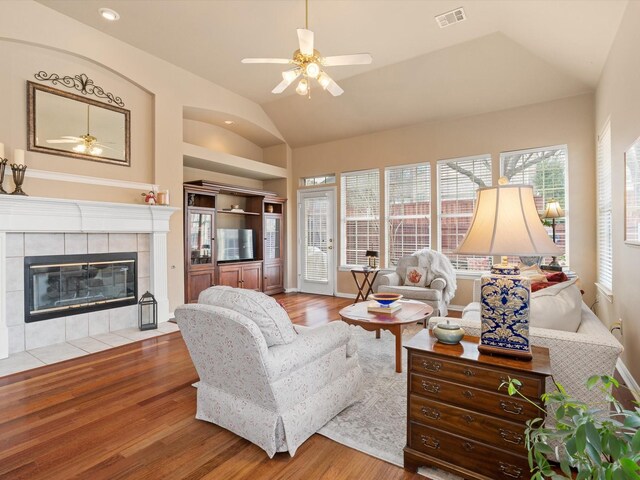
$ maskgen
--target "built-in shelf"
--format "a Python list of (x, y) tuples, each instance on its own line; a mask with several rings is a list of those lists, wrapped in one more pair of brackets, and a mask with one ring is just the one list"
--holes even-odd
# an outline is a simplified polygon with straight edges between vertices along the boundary
[(217, 213), (220, 214), (242, 215), (258, 216), (260, 215), (260, 213), (252, 212), (237, 212), (221, 210), (218, 210)]
[(201, 146), (183, 142), (183, 162), (184, 166), (225, 174), (238, 176), (260, 180), (267, 180), (287, 177), (287, 170), (284, 168), (250, 159), (222, 152), (217, 152)]

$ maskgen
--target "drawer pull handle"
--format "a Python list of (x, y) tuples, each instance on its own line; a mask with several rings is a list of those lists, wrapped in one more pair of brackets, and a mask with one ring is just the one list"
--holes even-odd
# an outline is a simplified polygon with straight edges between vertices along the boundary
[(466, 414), (461, 418), (468, 424), (472, 423), (475, 420), (473, 416)]
[(437, 372), (442, 368), (442, 363), (440, 362), (435, 361), (431, 360), (425, 360), (421, 363), (425, 369), (430, 371)]
[(462, 446), (463, 446), (464, 450), (465, 450), (468, 452), (472, 451), (474, 448), (474, 446), (469, 442), (464, 442)]
[(467, 368), (466, 368), (463, 372), (465, 376), (470, 377), (471, 377), (475, 376), (475, 372)]
[(439, 449), (440, 445), (440, 441), (435, 438), (430, 436), (422, 435), (421, 436), (421, 440), (423, 444), (424, 445), (429, 448), (435, 449)]
[(506, 442), (514, 444), (519, 445), (523, 443), (523, 439), (522, 435), (512, 431), (500, 428), (499, 432), (503, 440)]
[(474, 398), (474, 394), (473, 392), (469, 390), (466, 390), (462, 392), (463, 396), (468, 399)]
[(521, 468), (503, 462), (499, 462), (499, 471), (506, 476), (517, 479), (521, 478), (522, 470)]
[(522, 413), (523, 407), (513, 402), (507, 401), (500, 401), (500, 406), (502, 410), (508, 413), (519, 415)]
[(439, 419), (441, 415), (440, 411), (434, 408), (422, 407), (421, 410), (424, 416), (435, 420)]
[(440, 385), (436, 384), (437, 383), (428, 382), (424, 380), (422, 380), (422, 388), (426, 391), (432, 393), (438, 393), (440, 389)]
[[(509, 383), (509, 378), (502, 376), (500, 379), (501, 384), (505, 384)], [(518, 385), (513, 384), (517, 391), (521, 390), (522, 386), (522, 384)]]

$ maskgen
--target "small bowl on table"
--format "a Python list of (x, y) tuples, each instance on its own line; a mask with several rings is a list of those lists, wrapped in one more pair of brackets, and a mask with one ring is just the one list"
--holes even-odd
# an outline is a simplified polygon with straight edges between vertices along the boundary
[(374, 300), (384, 307), (387, 307), (393, 303), (401, 299), (403, 296), (402, 294), (390, 293), (377, 293), (369, 296), (369, 298)]

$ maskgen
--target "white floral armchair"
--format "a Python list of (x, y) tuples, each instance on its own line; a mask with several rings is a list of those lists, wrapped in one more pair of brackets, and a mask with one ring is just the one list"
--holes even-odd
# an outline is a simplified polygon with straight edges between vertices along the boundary
[(334, 416), (358, 399), (362, 383), (362, 372), (358, 362), (357, 349), (349, 328), (344, 322), (336, 321), (317, 328), (293, 327), (285, 312), (272, 298), (260, 293), (226, 287), (213, 287), (200, 294), (199, 304), (185, 305), (176, 309), (175, 315), (199, 376), (196, 418), (217, 424), (260, 446), (271, 458), (277, 452), (287, 451), (293, 456), (300, 445)]

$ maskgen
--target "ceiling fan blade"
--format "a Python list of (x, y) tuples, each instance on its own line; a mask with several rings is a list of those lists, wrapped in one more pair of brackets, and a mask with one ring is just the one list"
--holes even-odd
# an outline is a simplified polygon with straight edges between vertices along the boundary
[(325, 66), (335, 66), (358, 65), (372, 64), (372, 56), (367, 53), (362, 53), (358, 54), (343, 55), (324, 57), (322, 60), (322, 64)]
[(330, 92), (333, 96), (338, 96), (343, 95), (344, 91), (332, 78), (326, 88), (326, 90)]
[(291, 59), (277, 58), (245, 58), (240, 61), (245, 64), (287, 64), (291, 63)]
[(299, 42), (299, 47), (300, 51), (303, 55), (312, 56), (314, 52), (314, 34), (311, 30), (305, 29), (297, 29), (298, 36)]
[(78, 143), (78, 140), (64, 139), (50, 139), (45, 141), (48, 143), (55, 144), (73, 144)]
[(295, 78), (289, 79), (283, 79), (272, 91), (272, 93), (276, 94), (280, 94), (281, 93), (294, 81), (297, 76)]

